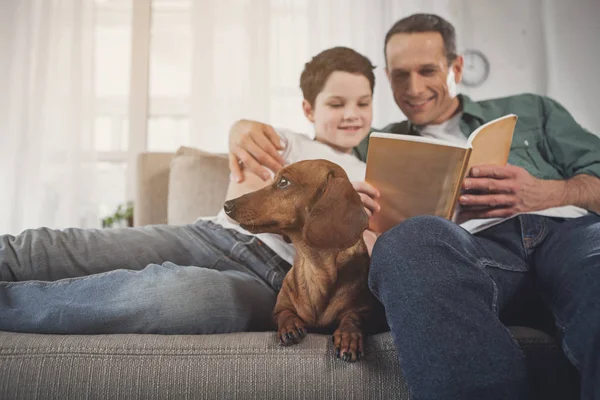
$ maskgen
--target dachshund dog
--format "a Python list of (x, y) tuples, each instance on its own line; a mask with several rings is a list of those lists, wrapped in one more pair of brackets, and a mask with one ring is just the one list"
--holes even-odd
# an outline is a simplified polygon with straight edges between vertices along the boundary
[(225, 212), (245, 229), (253, 233), (272, 233), (281, 234), (295, 246), (297, 253), (294, 263), (284, 280), (273, 313), (278, 329), (277, 336), (281, 345), (290, 345), (300, 342), (307, 333), (307, 328), (319, 330), (335, 330), (332, 337), (337, 357), (353, 363), (363, 357), (363, 333), (371, 321), (384, 319), (380, 304), (368, 289), (369, 258), (362, 234), (368, 226), (368, 218), (358, 194), (352, 186), (344, 170), (338, 165), (325, 160), (310, 160), (294, 163), (284, 168), (276, 175), (272, 184), (262, 189), (226, 202), (224, 206)]

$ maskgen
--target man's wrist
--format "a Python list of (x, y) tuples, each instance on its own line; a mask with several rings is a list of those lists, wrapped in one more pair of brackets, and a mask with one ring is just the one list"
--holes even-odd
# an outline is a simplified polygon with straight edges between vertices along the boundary
[(569, 204), (569, 186), (568, 181), (564, 180), (544, 180), (544, 191), (547, 195), (546, 199), (542, 208), (543, 209), (558, 207), (564, 206)]
[(598, 187), (598, 178), (585, 174), (579, 174), (565, 181), (566, 183), (565, 193), (566, 201), (566, 205), (574, 205), (589, 210), (596, 210), (598, 205), (597, 203)]
[(594, 210), (596, 207), (591, 199), (590, 186), (593, 186), (590, 180), (594, 180), (598, 179), (584, 174), (580, 174), (566, 180), (557, 180), (545, 181), (548, 186), (546, 191), (549, 195), (547, 199), (547, 208), (565, 206), (571, 205), (590, 210)]

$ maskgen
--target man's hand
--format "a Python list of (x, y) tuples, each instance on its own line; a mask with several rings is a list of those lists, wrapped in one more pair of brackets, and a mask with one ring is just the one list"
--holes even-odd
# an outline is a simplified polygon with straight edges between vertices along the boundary
[(469, 175), (463, 184), (463, 193), (459, 199), (461, 210), (458, 221), (465, 221), (477, 218), (503, 218), (512, 216), (518, 213), (530, 212), (563, 205), (566, 185), (566, 181), (554, 180), (544, 180), (533, 177), (524, 169), (513, 165), (501, 166), (485, 165), (472, 168)]
[(266, 181), (272, 177), (271, 171), (276, 173), (284, 166), (285, 162), (277, 150), (284, 150), (284, 146), (279, 136), (270, 125), (254, 121), (240, 120), (234, 124), (230, 130), (229, 139), (229, 167), (234, 179), (239, 183), (244, 180), (243, 168), (246, 168), (253, 173)]
[(380, 206), (376, 200), (380, 195), (379, 191), (371, 185), (363, 181), (355, 181), (351, 183), (354, 188), (359, 194), (368, 216), (371, 217), (375, 211), (376, 212), (380, 210)]

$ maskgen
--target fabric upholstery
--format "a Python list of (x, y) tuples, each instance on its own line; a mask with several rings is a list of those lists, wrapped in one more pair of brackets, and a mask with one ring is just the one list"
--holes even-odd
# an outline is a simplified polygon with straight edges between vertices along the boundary
[(222, 155), (208, 153), (192, 148), (182, 147), (176, 153), (170, 165), (168, 196), (168, 223), (175, 225), (193, 223), (197, 218), (213, 216), (222, 208), (225, 197), (229, 179), (228, 158)]
[[(330, 338), (326, 335), (309, 334), (301, 344), (289, 347), (281, 347), (276, 344), (275, 332), (242, 333), (198, 336), (138, 335), (41, 335), (0, 332), (0, 398), (7, 399), (186, 399), (265, 399), (336, 399), (343, 400), (408, 399), (408, 392), (402, 377), (394, 345), (389, 332), (368, 337), (365, 349), (366, 355), (363, 361), (351, 364), (335, 359)], [(546, 387), (544, 399), (561, 399), (560, 383), (566, 377), (557, 375), (565, 372), (566, 361), (551, 339), (543, 333), (525, 328), (517, 328), (512, 331), (525, 348), (527, 356), (539, 357), (544, 363), (537, 384)]]

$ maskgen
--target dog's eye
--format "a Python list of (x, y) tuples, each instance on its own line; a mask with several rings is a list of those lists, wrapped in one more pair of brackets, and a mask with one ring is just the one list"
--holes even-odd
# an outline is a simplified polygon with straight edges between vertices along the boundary
[(278, 181), (276, 185), (278, 189), (283, 189), (289, 186), (291, 183), (289, 180), (283, 177), (281, 177)]

